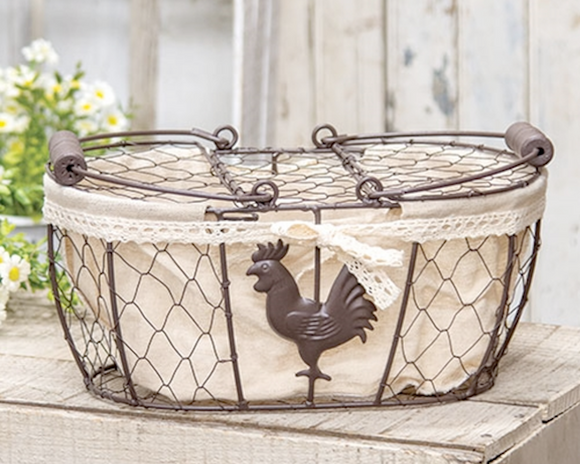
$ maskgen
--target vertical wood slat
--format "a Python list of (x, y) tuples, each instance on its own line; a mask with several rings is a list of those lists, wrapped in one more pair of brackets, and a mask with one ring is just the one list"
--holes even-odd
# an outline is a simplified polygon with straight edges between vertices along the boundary
[(531, 120), (552, 138), (556, 152), (553, 162), (549, 165), (550, 176), (546, 212), (542, 224), (544, 237), (534, 284), (532, 288), (532, 316), (534, 321), (580, 326), (580, 314), (575, 308), (580, 298), (580, 210), (578, 206), (580, 170), (580, 159), (578, 155), (578, 127), (580, 119), (580, 88), (577, 83), (580, 72), (580, 3), (575, 0), (563, 0), (556, 4), (547, 0), (530, 0), (530, 106)]
[(31, 0), (30, 19), (30, 38), (35, 39), (40, 38), (44, 36), (44, 27), (45, 13), (44, 9), (45, 5), (45, 0)]
[(384, 97), (385, 74), (384, 61), (384, 0), (368, 0), (364, 2), (353, 2), (349, 0), (300, 0), (293, 2), (281, 2), (280, 42), (278, 52), (278, 92), (276, 98), (276, 142), (285, 145), (301, 145), (310, 144), (310, 133), (316, 124), (327, 123), (335, 125), (339, 131), (351, 133), (376, 131), (384, 128)]
[(280, 6), (278, 61), (278, 70), (276, 83), (275, 132), (276, 145), (287, 146), (307, 146), (311, 144), (309, 134), (316, 123), (314, 98), (315, 94), (314, 73), (313, 33), (312, 14), (314, 6), (314, 0), (294, 0), (282, 2)]
[(30, 0), (2, 0), (0, 4), (0, 67), (12, 66), (22, 61), (21, 48), (26, 45), (30, 41), (31, 31), (30, 23), (31, 15), (31, 4)]
[(235, 56), (235, 92), (234, 115), (235, 123), (238, 127), (242, 145), (263, 146), (269, 145), (273, 141), (274, 127), (273, 123), (275, 79), (274, 74), (276, 67), (276, 53), (278, 14), (280, 2), (276, 0), (235, 0), (234, 52)]
[(460, 129), (472, 129), (496, 131), (504, 130), (514, 121), (529, 119), (528, 45), (527, 0), (498, 0), (491, 2), (484, 0), (474, 0), (467, 2), (457, 2), (459, 37), (457, 49), (459, 78), (458, 123)]
[(158, 85), (158, 54), (160, 23), (160, 14), (158, 0), (131, 0), (130, 7), (130, 64), (129, 68), (130, 94), (131, 101), (134, 106), (134, 118), (132, 122), (132, 128), (136, 130), (153, 129), (156, 125), (156, 109)]
[(379, 0), (367, 0), (363, 2), (354, 2), (350, 0), (325, 0), (315, 2), (313, 13), (314, 30), (315, 96), (316, 108), (315, 115), (316, 123), (332, 123), (340, 132), (355, 133), (375, 131), (384, 127), (383, 95), (384, 91), (383, 36), (384, 20), (383, 2)]
[(386, 0), (387, 31), (386, 35), (387, 51), (387, 113), (389, 130), (456, 129), (459, 124), (458, 97), (459, 92), (457, 46), (458, 36), (457, 13), (457, 0), (418, 0), (411, 2), (403, 0)]

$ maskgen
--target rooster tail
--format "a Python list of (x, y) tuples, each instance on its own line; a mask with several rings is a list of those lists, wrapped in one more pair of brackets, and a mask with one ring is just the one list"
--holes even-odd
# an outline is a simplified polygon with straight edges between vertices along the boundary
[(374, 330), (371, 321), (377, 321), (376, 313), (376, 308), (373, 302), (365, 298), (365, 290), (354, 275), (350, 272), (346, 266), (344, 266), (337, 277), (329, 293), (329, 297), (325, 305), (325, 310), (332, 316), (341, 321), (344, 330), (350, 333), (351, 337), (358, 336), (364, 344), (366, 340), (367, 336), (365, 330)]
[(353, 326), (356, 334), (364, 344), (366, 342), (367, 336), (365, 329), (370, 330), (375, 330), (370, 321), (376, 321), (378, 320), (374, 312), (375, 312), (374, 306), (371, 302), (370, 306), (366, 305), (357, 309), (353, 314), (352, 322), (354, 322)]

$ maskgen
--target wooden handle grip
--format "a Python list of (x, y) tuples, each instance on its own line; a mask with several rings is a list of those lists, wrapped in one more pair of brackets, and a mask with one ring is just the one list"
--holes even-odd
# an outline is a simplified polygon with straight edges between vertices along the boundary
[(61, 185), (70, 186), (76, 184), (84, 178), (83, 174), (76, 171), (73, 168), (87, 169), (83, 151), (79, 140), (75, 134), (69, 131), (59, 131), (52, 136), (49, 142), (49, 147), (50, 159), (56, 181)]
[(554, 150), (552, 143), (539, 129), (526, 122), (516, 122), (509, 127), (505, 134), (505, 141), (507, 146), (515, 152), (518, 156), (525, 157), (537, 150), (537, 156), (528, 162), (536, 167), (544, 166), (549, 163), (553, 156)]

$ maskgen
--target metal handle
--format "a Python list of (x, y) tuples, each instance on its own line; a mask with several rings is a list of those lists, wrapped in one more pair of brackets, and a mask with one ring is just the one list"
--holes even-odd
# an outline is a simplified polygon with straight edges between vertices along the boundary
[[(78, 137), (73, 133), (69, 131), (59, 131), (52, 136), (49, 142), (50, 163), (52, 167), (55, 180), (60, 184), (66, 186), (71, 186), (81, 181), (84, 177), (82, 171), (86, 171), (87, 166), (81, 146)], [(73, 168), (80, 168), (78, 170)]]
[(526, 122), (517, 122), (509, 126), (505, 134), (505, 139), (506, 145), (522, 158), (530, 155), (537, 150), (537, 155), (528, 162), (537, 167), (544, 166), (549, 163), (553, 156), (554, 150), (552, 142), (537, 128)]

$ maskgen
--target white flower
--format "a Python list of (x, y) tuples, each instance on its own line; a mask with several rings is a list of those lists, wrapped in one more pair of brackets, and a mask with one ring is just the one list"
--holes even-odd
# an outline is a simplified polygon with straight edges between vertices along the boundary
[(29, 121), (28, 117), (24, 115), (18, 116), (8, 112), (0, 112), (0, 133), (20, 133), (24, 131), (28, 125)]
[(12, 114), (5, 112), (0, 112), (0, 133), (10, 133), (15, 132), (18, 126), (18, 122), (16, 117)]
[(9, 292), (16, 291), (22, 283), (27, 281), (29, 275), (31, 270), (29, 263), (21, 257), (17, 255), (11, 255), (8, 259), (3, 261), (0, 265), (0, 276), (2, 280), (2, 286), (7, 287)]
[(108, 83), (101, 81), (97, 81), (91, 84), (82, 83), (81, 89), (82, 93), (80, 98), (92, 101), (99, 109), (111, 106), (116, 103), (116, 97), (113, 89)]
[(63, 79), (63, 85), (67, 90), (67, 91), (72, 89), (76, 90), (80, 89), (82, 85), (80, 81), (76, 79), (73, 75), (65, 75)]
[(22, 87), (27, 87), (32, 88), (36, 82), (38, 75), (36, 71), (29, 67), (25, 65), (21, 65), (16, 68), (10, 68), (7, 74), (8, 78), (8, 82), (12, 84), (14, 87), (13, 94), (16, 93), (16, 95), (10, 95), (14, 97), (20, 95), (20, 89), (16, 88), (15, 86), (18, 85)]
[(55, 65), (58, 61), (58, 55), (50, 42), (44, 39), (37, 39), (28, 46), (23, 48), (22, 52), (27, 61), (37, 63), (46, 63), (50, 65)]
[(81, 118), (83, 119), (77, 119), (74, 124), (74, 129), (78, 136), (83, 137), (87, 135), (96, 133), (98, 131), (98, 127), (95, 121), (91, 119)]
[(97, 104), (93, 99), (87, 98), (81, 98), (76, 101), (74, 106), (75, 114), (80, 117), (83, 117), (95, 115), (98, 112), (99, 108)]
[(0, 268), (1, 268), (7, 263), (10, 261), (10, 256), (8, 252), (2, 247), (0, 245)]
[(107, 111), (103, 114), (102, 125), (104, 131), (110, 132), (121, 131), (127, 129), (128, 125), (128, 121), (124, 114), (120, 110), (116, 109), (111, 110)]
[(16, 83), (19, 77), (19, 71), (15, 68), (9, 68), (5, 70), (4, 74), (0, 80), (0, 93), (5, 100), (11, 100), (20, 95), (20, 90), (16, 87)]

